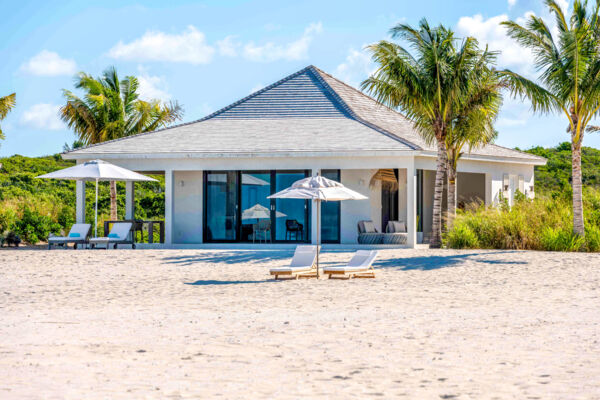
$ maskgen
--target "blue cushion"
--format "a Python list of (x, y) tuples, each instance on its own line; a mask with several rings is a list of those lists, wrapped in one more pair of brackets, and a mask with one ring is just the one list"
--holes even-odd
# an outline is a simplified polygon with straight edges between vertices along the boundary
[(69, 233), (69, 237), (73, 238), (77, 238), (81, 237), (80, 233)]
[(119, 236), (118, 235), (114, 233), (112, 233), (108, 234), (108, 237), (111, 238), (119, 238)]

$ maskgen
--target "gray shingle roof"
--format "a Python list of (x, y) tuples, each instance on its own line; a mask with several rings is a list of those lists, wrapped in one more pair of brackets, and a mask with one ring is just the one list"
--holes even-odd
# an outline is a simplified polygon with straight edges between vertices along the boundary
[[(105, 154), (147, 154), (192, 153), (211, 155), (275, 153), (283, 152), (380, 151), (435, 150), (421, 139), (407, 118), (313, 66), (309, 66), (226, 107), (199, 120), (152, 132), (106, 142), (72, 151), (68, 156), (101, 156)], [(525, 159), (539, 159), (533, 155), (492, 145), (475, 151), (474, 154)]]

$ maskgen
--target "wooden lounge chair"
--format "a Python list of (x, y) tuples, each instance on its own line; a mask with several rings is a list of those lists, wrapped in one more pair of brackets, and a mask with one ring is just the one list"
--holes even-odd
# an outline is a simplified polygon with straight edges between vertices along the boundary
[(275, 279), (286, 278), (297, 279), (301, 277), (316, 277), (317, 275), (315, 266), (317, 246), (305, 245), (303, 246), (297, 246), (293, 257), (291, 261), (290, 266), (274, 268), (270, 269), (270, 274), (275, 276)]
[(64, 247), (71, 243), (73, 243), (75, 250), (79, 244), (84, 245), (87, 243), (91, 227), (91, 224), (73, 224), (67, 236), (63, 237), (59, 236), (52, 236), (48, 238), (48, 250), (52, 249), (52, 246), (60, 246)]
[(100, 245), (104, 246), (107, 250), (112, 243), (115, 250), (118, 244), (131, 244), (133, 249), (135, 249), (135, 244), (129, 234), (131, 232), (133, 225), (131, 222), (120, 222), (118, 223), (114, 223), (107, 237), (102, 237), (90, 238), (89, 242), (92, 248), (96, 248), (99, 244)]
[(372, 265), (377, 256), (377, 251), (358, 250), (346, 266), (334, 267), (325, 267), (323, 271), (323, 275), (328, 275), (329, 278), (338, 278), (342, 279), (359, 278), (375, 278), (375, 272)]

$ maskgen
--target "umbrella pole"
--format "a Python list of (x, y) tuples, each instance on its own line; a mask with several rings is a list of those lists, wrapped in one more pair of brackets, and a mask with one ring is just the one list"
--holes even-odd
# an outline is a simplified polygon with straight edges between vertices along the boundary
[(320, 239), (320, 212), (321, 204), (320, 199), (317, 199), (316, 203), (317, 211), (317, 279), (319, 279), (319, 259)]
[(97, 230), (97, 226), (98, 208), (98, 179), (96, 179), (95, 196), (95, 237), (98, 237)]

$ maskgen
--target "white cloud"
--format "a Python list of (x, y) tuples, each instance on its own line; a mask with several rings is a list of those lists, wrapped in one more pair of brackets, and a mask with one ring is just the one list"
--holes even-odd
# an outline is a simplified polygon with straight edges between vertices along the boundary
[(166, 101), (170, 100), (172, 96), (167, 90), (167, 86), (164, 78), (156, 76), (151, 76), (146, 69), (140, 66), (138, 69), (139, 73), (137, 77), (139, 84), (138, 92), (140, 99), (148, 101), (151, 100), (157, 100)]
[(517, 0), (508, 0), (508, 7), (511, 8), (517, 3)]
[(20, 124), (31, 128), (47, 130), (60, 130), (65, 129), (65, 126), (59, 117), (59, 113), (60, 105), (42, 103), (34, 105), (27, 110), (23, 112), (20, 118)]
[[(467, 16), (460, 18), (457, 25), (457, 31), (460, 36), (472, 36), (479, 40), (481, 45), (489, 45), (490, 50), (501, 51), (498, 60), (499, 67), (505, 67), (512, 68), (523, 74), (530, 74), (533, 70), (533, 65), (534, 57), (531, 51), (521, 46), (514, 40), (507, 36), (506, 28), (500, 25), (500, 23), (509, 19), (505, 14), (485, 19), (479, 14), (471, 17)], [(520, 23), (530, 13), (527, 13), (522, 17), (516, 20)]]
[(232, 57), (237, 56), (240, 45), (239, 43), (235, 41), (235, 36), (231, 35), (224, 38), (223, 40), (217, 41), (217, 45), (219, 50), (219, 54), (223, 56)]
[(311, 23), (305, 30), (301, 38), (295, 41), (282, 45), (269, 42), (263, 45), (256, 45), (252, 42), (247, 43), (244, 47), (244, 56), (248, 59), (253, 61), (268, 62), (279, 60), (299, 60), (308, 58), (308, 50), (311, 43), (316, 35), (322, 32), (322, 23)]
[(375, 71), (376, 67), (371, 58), (366, 52), (357, 50), (350, 48), (344, 62), (338, 65), (335, 71), (335, 76), (345, 82), (355, 87), (359, 86), (361, 82), (369, 76)]
[(46, 50), (43, 50), (21, 66), (21, 70), (33, 75), (44, 76), (50, 76), (71, 75), (76, 72), (76, 64), (74, 60), (61, 58), (57, 53)]
[(186, 30), (179, 34), (170, 34), (158, 31), (150, 31), (145, 33), (142, 37), (126, 44), (121, 41), (111, 49), (109, 51), (108, 55), (113, 58), (118, 59), (142, 61), (163, 61), (196, 64), (206, 64), (211, 61), (215, 51), (213, 47), (207, 44), (205, 40), (205, 35), (194, 27), (190, 25)]
[(567, 13), (569, 6), (569, 0), (556, 0), (557, 4), (560, 6), (564, 13)]

